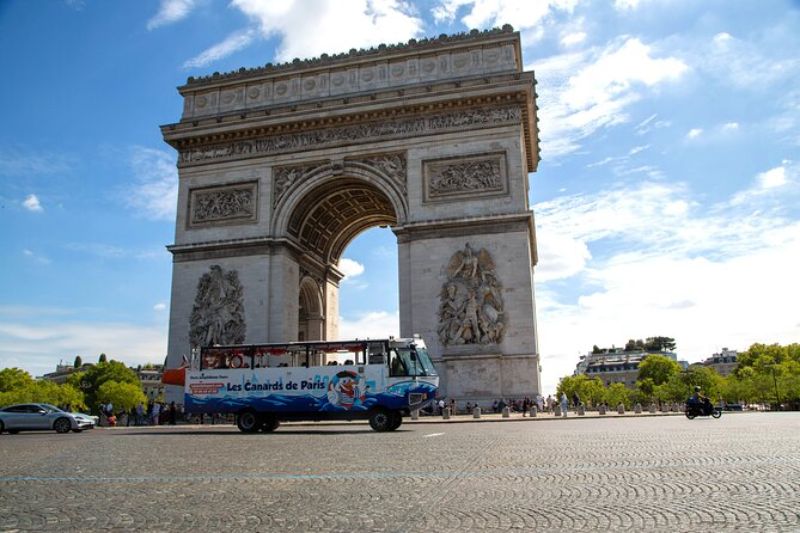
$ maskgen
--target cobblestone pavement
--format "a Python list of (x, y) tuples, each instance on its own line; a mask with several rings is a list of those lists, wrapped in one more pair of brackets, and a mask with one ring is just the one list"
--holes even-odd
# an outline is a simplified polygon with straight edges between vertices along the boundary
[(98, 429), (80, 434), (28, 433), (0, 436), (0, 530), (79, 531), (111, 529), (156, 531), (219, 530), (274, 531), (534, 531), (623, 530), (650, 531), (800, 531), (800, 413), (753, 413), (690, 421), (682, 417), (535, 420), (511, 423), (405, 424), (395, 433), (374, 433), (364, 424), (283, 426), (274, 434), (244, 435), (232, 427)]

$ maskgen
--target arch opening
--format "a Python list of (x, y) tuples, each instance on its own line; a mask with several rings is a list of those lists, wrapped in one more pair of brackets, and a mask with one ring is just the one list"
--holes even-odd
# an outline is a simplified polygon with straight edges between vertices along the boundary
[(397, 224), (398, 217), (388, 197), (375, 186), (355, 178), (342, 178), (321, 185), (308, 193), (298, 203), (294, 209), (289, 220), (288, 231), (308, 253), (325, 265), (336, 265), (348, 243), (364, 230), (377, 226), (391, 226)]
[(389, 196), (375, 185), (357, 178), (338, 178), (321, 183), (307, 192), (297, 201), (288, 218), (287, 232), (300, 247), (304, 255), (299, 258), (299, 267), (307, 273), (300, 277), (299, 292), (298, 340), (339, 339), (339, 289), (341, 280), (346, 273), (340, 269), (339, 263), (346, 248), (359, 235), (371, 228), (394, 226), (399, 220)]

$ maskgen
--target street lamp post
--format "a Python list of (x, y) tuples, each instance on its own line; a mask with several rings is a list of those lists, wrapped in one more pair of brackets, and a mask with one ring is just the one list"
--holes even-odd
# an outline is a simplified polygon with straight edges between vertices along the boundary
[(780, 402), (779, 392), (776, 375), (775, 370), (775, 366), (774, 363), (771, 367), (772, 375), (774, 383), (776, 398), (777, 409), (780, 410), (781, 405)]

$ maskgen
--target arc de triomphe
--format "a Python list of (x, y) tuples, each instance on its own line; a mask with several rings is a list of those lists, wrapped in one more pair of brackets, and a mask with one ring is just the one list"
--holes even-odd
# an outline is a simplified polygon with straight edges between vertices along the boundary
[(178, 88), (185, 102), (181, 121), (162, 126), (163, 139), (178, 151), (179, 187), (175, 242), (167, 248), (174, 255), (167, 365), (175, 367), (193, 346), (214, 343), (255, 343), (338, 338), (338, 290), (343, 274), (336, 267), (347, 244), (362, 231), (378, 225), (391, 227), (398, 242), (400, 331), (384, 335), (423, 336), (442, 376), (443, 393), (452, 398), (476, 400), (533, 395), (541, 390), (533, 279), (536, 251), (533, 217), (528, 201), (528, 173), (537, 169), (538, 147), (534, 74), (523, 71), (519, 34), (507, 26), (502, 29), (447, 36), (314, 59), (195, 78)]

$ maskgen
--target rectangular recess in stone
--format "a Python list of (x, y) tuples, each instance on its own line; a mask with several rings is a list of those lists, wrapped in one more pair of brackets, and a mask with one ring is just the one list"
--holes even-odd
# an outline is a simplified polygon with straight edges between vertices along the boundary
[(503, 195), (508, 194), (508, 180), (506, 156), (506, 152), (496, 152), (422, 161), (423, 170), (422, 174), (424, 197), (426, 203), (439, 201), (466, 200), (476, 197)]
[(221, 225), (227, 225), (253, 223), (257, 222), (258, 204), (258, 183), (253, 181), (218, 186), (189, 189), (189, 205), (188, 228), (194, 228)]

